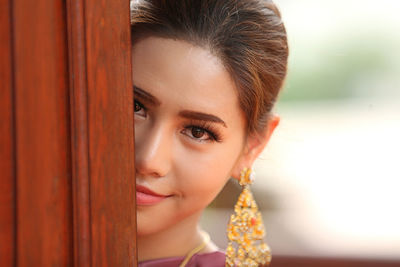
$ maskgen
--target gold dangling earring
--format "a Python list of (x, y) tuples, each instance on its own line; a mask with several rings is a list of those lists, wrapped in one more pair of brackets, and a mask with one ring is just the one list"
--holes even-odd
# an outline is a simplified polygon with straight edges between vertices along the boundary
[(257, 205), (250, 190), (250, 185), (254, 179), (253, 178), (253, 174), (249, 168), (244, 168), (241, 173), (239, 183), (243, 189), (234, 208), (235, 213), (232, 214), (228, 225), (227, 234), (229, 242), (226, 252), (226, 267), (245, 267), (268, 266), (271, 260), (271, 253), (267, 244), (263, 242), (263, 237), (266, 236), (261, 214), (258, 210)]

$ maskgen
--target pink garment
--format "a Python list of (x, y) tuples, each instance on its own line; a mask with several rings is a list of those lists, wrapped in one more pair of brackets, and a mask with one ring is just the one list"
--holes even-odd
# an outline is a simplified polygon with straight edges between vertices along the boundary
[[(225, 267), (225, 253), (221, 251), (216, 251), (216, 252), (197, 254), (193, 255), (189, 262), (187, 263), (186, 267)], [(180, 263), (184, 260), (184, 257), (170, 257), (172, 258), (167, 258), (150, 260), (139, 262), (138, 267), (178, 267)]]

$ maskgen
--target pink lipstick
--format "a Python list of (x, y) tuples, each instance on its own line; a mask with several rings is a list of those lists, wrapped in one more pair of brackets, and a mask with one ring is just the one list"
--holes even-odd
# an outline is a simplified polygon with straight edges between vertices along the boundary
[(137, 185), (136, 186), (136, 199), (137, 205), (154, 205), (160, 202), (166, 198), (170, 196), (167, 195), (164, 195), (158, 194), (152, 191), (146, 187), (145, 186)]

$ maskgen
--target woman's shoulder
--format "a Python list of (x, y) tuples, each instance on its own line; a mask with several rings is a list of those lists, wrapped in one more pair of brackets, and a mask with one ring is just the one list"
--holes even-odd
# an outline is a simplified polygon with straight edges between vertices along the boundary
[[(186, 265), (186, 267), (225, 267), (225, 255), (224, 251), (218, 250), (218, 251), (203, 253), (195, 254)], [(172, 258), (167, 258), (151, 260), (139, 262), (139, 267), (178, 267), (184, 258), (182, 257), (170, 257)]]
[(197, 254), (192, 257), (191, 261), (189, 261), (187, 267), (224, 267), (225, 265), (225, 252), (218, 250), (220, 251), (217, 251), (206, 253)]

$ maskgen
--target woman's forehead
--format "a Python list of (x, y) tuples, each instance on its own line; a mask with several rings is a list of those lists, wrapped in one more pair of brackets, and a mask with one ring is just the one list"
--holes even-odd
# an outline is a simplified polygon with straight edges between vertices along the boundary
[(240, 108), (235, 85), (229, 74), (219, 60), (203, 48), (197, 47), (185, 42), (168, 39), (156, 38), (150, 37), (136, 44), (133, 50), (133, 75), (134, 85), (153, 95), (162, 103), (168, 104), (172, 104), (181, 109), (203, 110), (205, 109), (224, 114), (237, 116), (240, 112)]
[(157, 72), (158, 75), (163, 75), (167, 77), (184, 79), (188, 75), (194, 81), (200, 83), (204, 81), (207, 81), (214, 76), (220, 75), (227, 70), (226, 69), (217, 57), (211, 54), (209, 50), (198, 46), (195, 46), (185, 41), (169, 39), (157, 37), (149, 37), (140, 41), (133, 46), (133, 51), (132, 55), (133, 59), (133, 64), (138, 63), (143, 71), (149, 71), (151, 73)]

